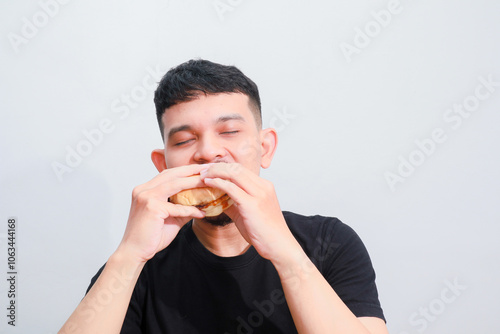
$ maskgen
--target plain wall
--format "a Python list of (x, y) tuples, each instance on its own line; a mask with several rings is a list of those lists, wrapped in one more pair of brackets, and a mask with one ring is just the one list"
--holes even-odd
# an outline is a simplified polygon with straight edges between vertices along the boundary
[(170, 68), (189, 59), (199, 57), (238, 66), (260, 86), (265, 126), (274, 126), (279, 132), (279, 147), (272, 166), (261, 175), (274, 182), (283, 210), (338, 217), (357, 231), (367, 246), (376, 270), (379, 293), (391, 333), (497, 333), (499, 259), (500, 145), (500, 2), (491, 0), (431, 1), (248, 1), (238, 0), (104, 1), (0, 1), (0, 97), (1, 109), (0, 268), (7, 274), (7, 218), (17, 217), (17, 327), (7, 325), (8, 281), (0, 280), (1, 333), (56, 333), (83, 297), (91, 278), (118, 245), (126, 224), (132, 188), (151, 179), (157, 173), (149, 158), (151, 150), (162, 146), (152, 100), (153, 84)]

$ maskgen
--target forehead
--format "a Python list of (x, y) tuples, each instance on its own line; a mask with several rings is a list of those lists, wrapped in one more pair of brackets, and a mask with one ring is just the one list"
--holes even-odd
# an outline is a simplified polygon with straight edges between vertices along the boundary
[(207, 125), (214, 122), (222, 117), (229, 115), (240, 115), (242, 120), (251, 124), (255, 122), (250, 106), (249, 99), (247, 95), (240, 93), (222, 93), (208, 95), (202, 94), (198, 95), (195, 99), (177, 104), (167, 109), (162, 117), (162, 121), (164, 125), (164, 131), (166, 135), (169, 129), (183, 125), (188, 125), (192, 126), (201, 125)]

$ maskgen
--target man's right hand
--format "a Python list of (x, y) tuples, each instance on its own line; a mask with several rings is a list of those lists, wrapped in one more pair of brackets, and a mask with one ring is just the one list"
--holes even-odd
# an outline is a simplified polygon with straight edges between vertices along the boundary
[[(60, 330), (59, 334), (80, 333), (119, 333), (137, 280), (146, 262), (158, 252), (168, 246), (176, 236), (182, 226), (192, 218), (203, 218), (205, 213), (194, 207), (182, 206), (168, 202), (169, 197), (185, 189), (205, 186), (198, 174), (208, 165), (188, 165), (165, 170), (148, 182), (135, 188), (132, 195), (132, 204), (126, 229), (122, 240), (117, 250), (112, 254), (95, 283)], [(110, 302), (103, 303), (99, 297), (104, 294), (112, 294)], [(122, 278), (117, 282), (117, 276)]]
[(133, 191), (131, 208), (125, 232), (117, 251), (124, 252), (139, 262), (145, 262), (152, 258), (155, 254), (169, 245), (176, 236), (182, 226), (192, 218), (204, 218), (204, 212), (194, 207), (184, 206), (168, 202), (169, 197), (185, 189), (207, 186), (201, 180), (199, 173), (209, 165), (195, 164), (166, 169), (147, 183), (137, 186)]

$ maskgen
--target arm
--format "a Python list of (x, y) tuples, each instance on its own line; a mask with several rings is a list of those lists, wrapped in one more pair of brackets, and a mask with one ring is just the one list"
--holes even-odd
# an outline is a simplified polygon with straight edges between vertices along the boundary
[(133, 260), (126, 254), (126, 250), (122, 250), (118, 249), (109, 259), (97, 281), (77, 307), (70, 317), (59, 332), (60, 334), (81, 333), (119, 333), (136, 283), (140, 273), (145, 263)]
[(187, 177), (198, 173), (207, 166), (199, 165), (191, 165), (165, 170), (147, 183), (135, 188), (132, 195), (132, 204), (126, 229), (120, 245), (110, 258), (98, 279), (61, 329), (59, 334), (82, 333), (119, 333), (122, 326), (135, 285), (142, 269), (147, 261), (152, 258), (155, 254), (169, 245), (183, 225), (193, 217), (202, 218), (205, 214), (196, 208), (177, 205), (168, 202), (168, 197), (182, 190), (202, 186), (201, 177)]
[(388, 333), (383, 320), (371, 317), (357, 318), (344, 303), (306, 255), (288, 227), (283, 216), (272, 184), (238, 164), (214, 164), (201, 177), (207, 185), (220, 188), (227, 192), (236, 204), (225, 211), (233, 220), (244, 238), (255, 247), (261, 256), (271, 261), (279, 274), (287, 302), (296, 326), (299, 333), (326, 333), (330, 334), (341, 333), (360, 333), (383, 334)]
[(365, 317), (357, 318), (344, 303), (298, 245), (294, 252), (289, 252), (288, 256), (284, 256), (282, 260), (272, 261), (280, 276), (286, 299), (299, 333), (358, 333), (387, 334), (387, 329), (383, 320), (375, 317)]

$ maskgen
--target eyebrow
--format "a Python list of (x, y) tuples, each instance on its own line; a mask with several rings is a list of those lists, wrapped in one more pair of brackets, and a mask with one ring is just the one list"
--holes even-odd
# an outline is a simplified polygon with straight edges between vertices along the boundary
[[(226, 115), (223, 115), (216, 119), (215, 124), (222, 123), (233, 120), (245, 122), (245, 121), (244, 117), (239, 114), (230, 114)], [(191, 126), (186, 124), (187, 125), (182, 125), (175, 127), (169, 130), (167, 137), (169, 139), (177, 133), (179, 132), (186, 131), (191, 131), (192, 127)]]
[(192, 129), (192, 127), (188, 125), (180, 125), (182, 126), (175, 127), (169, 130), (167, 138), (169, 138), (169, 139), (174, 135), (179, 132), (186, 131), (191, 131)]
[(224, 115), (218, 118), (215, 123), (222, 123), (227, 121), (234, 120), (245, 122), (245, 121), (244, 117), (239, 114), (230, 114), (228, 115)]

